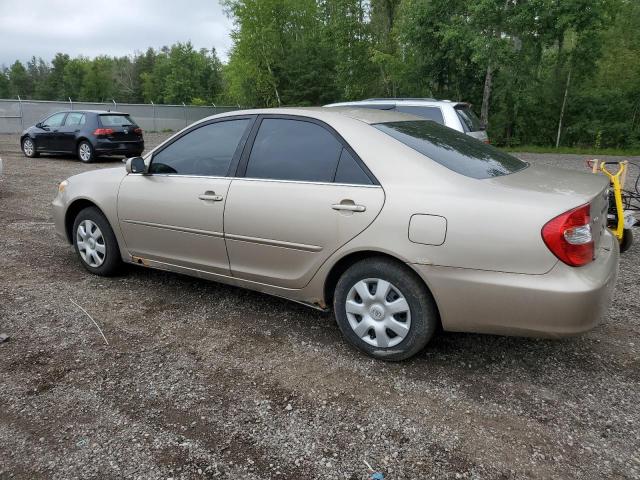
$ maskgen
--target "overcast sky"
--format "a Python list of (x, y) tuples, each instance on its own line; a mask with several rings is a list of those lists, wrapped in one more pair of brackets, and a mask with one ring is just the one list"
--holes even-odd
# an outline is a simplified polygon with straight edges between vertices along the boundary
[(191, 41), (196, 49), (215, 47), (220, 58), (225, 62), (231, 45), (230, 34), (232, 23), (223, 12), (218, 0), (113, 0), (105, 1), (83, 0), (0, 0), (0, 64), (8, 66), (17, 59), (25, 62), (34, 55), (50, 61), (57, 52), (93, 57), (102, 54), (122, 56), (145, 50), (149, 46), (157, 48), (177, 42)]

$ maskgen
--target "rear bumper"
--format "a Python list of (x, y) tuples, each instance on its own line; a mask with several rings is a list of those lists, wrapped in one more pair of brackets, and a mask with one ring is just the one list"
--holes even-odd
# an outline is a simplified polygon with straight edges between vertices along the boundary
[(583, 267), (575, 268), (559, 262), (547, 273), (542, 275), (528, 275), (420, 265), (412, 265), (430, 287), (439, 309), (444, 330), (526, 336), (557, 337), (579, 334), (596, 327), (609, 305), (617, 277), (619, 260), (619, 246), (614, 237), (607, 231), (602, 241), (595, 261)]
[(144, 149), (144, 141), (120, 141), (105, 139), (97, 139), (94, 146), (95, 151), (101, 154), (114, 154), (137, 153), (141, 153)]

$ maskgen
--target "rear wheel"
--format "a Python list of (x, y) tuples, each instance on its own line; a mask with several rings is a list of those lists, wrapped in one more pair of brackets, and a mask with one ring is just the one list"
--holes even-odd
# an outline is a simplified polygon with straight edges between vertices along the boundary
[(79, 159), (84, 163), (90, 163), (94, 160), (95, 156), (95, 152), (90, 142), (84, 140), (78, 143), (77, 150), (77, 154)]
[(633, 233), (632, 229), (624, 229), (623, 232), (623, 236), (621, 241), (620, 242), (620, 252), (623, 253), (627, 251), (632, 246), (633, 242)]
[(433, 335), (439, 323), (435, 303), (429, 291), (416, 274), (406, 267), (386, 258), (374, 258), (361, 261), (353, 265), (342, 275), (337, 284), (334, 297), (334, 309), (337, 322), (344, 336), (357, 348), (375, 358), (394, 361), (404, 360), (416, 354), (424, 348)]
[(73, 244), (84, 268), (94, 274), (102, 276), (110, 276), (117, 273), (122, 264), (117, 240), (113, 231), (104, 215), (96, 207), (88, 207), (79, 212), (74, 222), (73, 229)]
[(22, 150), (25, 156), (32, 158), (38, 157), (39, 155), (36, 149), (34, 141), (30, 138), (28, 137), (23, 140), (22, 145)]

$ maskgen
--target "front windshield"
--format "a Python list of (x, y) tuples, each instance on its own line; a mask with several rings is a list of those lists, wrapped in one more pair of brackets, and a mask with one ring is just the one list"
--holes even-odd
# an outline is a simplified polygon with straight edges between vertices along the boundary
[(418, 121), (402, 121), (373, 124), (374, 127), (453, 171), (472, 178), (482, 179), (511, 174), (527, 167), (527, 163), (469, 136), (431, 121), (416, 120)]

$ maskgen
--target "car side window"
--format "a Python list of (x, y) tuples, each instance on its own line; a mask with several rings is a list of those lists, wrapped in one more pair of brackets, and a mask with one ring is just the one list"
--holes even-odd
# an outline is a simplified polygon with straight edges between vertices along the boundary
[(59, 127), (62, 125), (66, 112), (60, 112), (49, 117), (44, 121), (42, 122), (43, 126), (52, 127)]
[(249, 158), (246, 173), (246, 178), (256, 178), (299, 181), (332, 182), (343, 146), (334, 135), (324, 127), (308, 121), (276, 118), (267, 118), (262, 121), (254, 142)]
[(186, 134), (159, 152), (153, 155), (150, 166), (150, 173), (163, 174), (210, 176), (226, 176), (237, 148), (250, 122), (248, 118), (231, 120), (218, 122), (202, 126)]
[(70, 113), (68, 114), (66, 119), (65, 120), (65, 126), (77, 126), (84, 125), (85, 123), (85, 116), (83, 113), (79, 113), (75, 112), (77, 113)]
[(396, 107), (397, 111), (410, 114), (424, 118), (428, 120), (431, 120), (444, 126), (444, 120), (442, 112), (439, 107), (413, 106), (398, 105)]
[(343, 147), (334, 181), (338, 183), (361, 185), (372, 185), (373, 183), (369, 177), (346, 148)]

